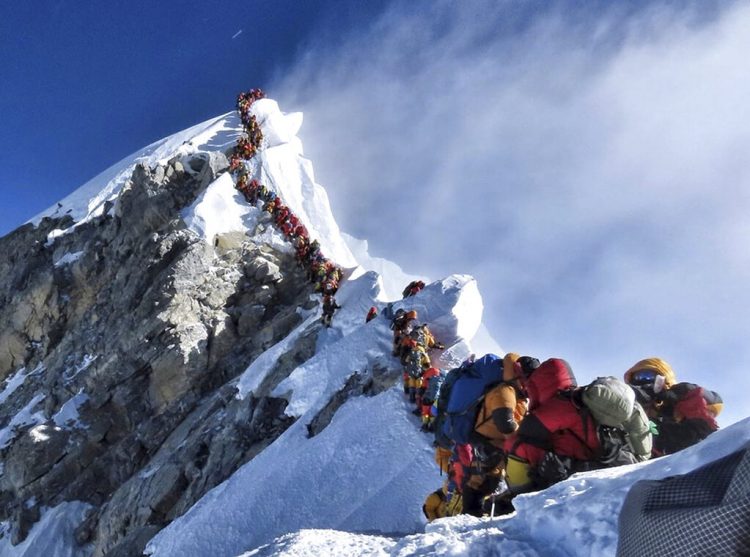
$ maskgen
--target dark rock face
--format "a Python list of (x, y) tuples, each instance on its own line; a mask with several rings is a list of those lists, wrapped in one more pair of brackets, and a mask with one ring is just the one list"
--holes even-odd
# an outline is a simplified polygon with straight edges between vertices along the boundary
[(328, 403), (324, 406), (307, 426), (309, 438), (316, 436), (328, 426), (336, 412), (346, 401), (353, 397), (362, 396), (374, 396), (393, 386), (400, 378), (400, 372), (383, 368), (376, 367), (372, 370), (362, 373), (355, 373), (351, 375), (344, 386), (332, 396)]
[[(45, 219), (36, 227), (25, 225), (0, 240), (0, 378), (15, 386), (0, 397), (0, 430), (6, 428), (0, 443), (0, 520), (9, 520), (14, 543), (21, 541), (38, 517), (40, 508), (75, 500), (91, 504), (91, 512), (75, 533), (80, 544), (91, 543), (94, 555), (138, 555), (152, 536), (255, 455), (292, 424), (284, 412), (287, 401), (268, 397), (268, 386), (245, 400), (236, 399), (233, 381), (262, 351), (279, 341), (301, 322), (296, 308), (308, 304), (311, 290), (293, 256), (245, 237), (217, 240), (211, 246), (186, 229), (179, 212), (228, 166), (224, 155), (211, 154), (152, 168), (138, 166), (116, 201), (103, 215), (74, 227), (71, 218)], [(313, 354), (315, 331), (308, 332), (293, 349), (272, 378), (277, 382)], [(47, 236), (54, 230), (68, 231), (50, 242)]]

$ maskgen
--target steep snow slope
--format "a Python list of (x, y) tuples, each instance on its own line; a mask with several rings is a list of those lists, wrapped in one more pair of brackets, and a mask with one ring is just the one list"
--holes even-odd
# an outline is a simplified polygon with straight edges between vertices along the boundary
[(45, 210), (28, 221), (37, 225), (42, 218), (70, 215), (79, 225), (102, 214), (107, 201), (113, 202), (131, 175), (137, 163), (142, 163), (150, 167), (176, 156), (187, 156), (197, 152), (225, 150), (233, 145), (241, 129), (239, 118), (235, 113), (231, 112), (196, 125), (158, 141), (128, 156), (87, 182), (57, 204)]
[[(307, 426), (337, 390), (342, 389), (353, 372), (370, 373), (376, 378), (389, 374), (399, 376), (398, 363), (390, 354), (391, 333), (386, 319), (379, 318), (365, 325), (360, 309), (372, 301), (374, 274), (366, 274), (342, 286), (340, 296), (344, 309), (334, 320), (330, 338), (322, 338), (318, 353), (279, 384), (274, 394), (288, 396), (287, 413), (301, 418), (267, 449), (206, 496), (185, 515), (157, 536), (147, 548), (154, 555), (233, 555), (253, 545), (270, 541), (275, 536), (302, 528), (321, 527), (363, 532), (370, 531), (397, 533), (415, 531), (421, 527), (421, 499), (439, 483), (432, 460), (431, 437), (418, 431), (418, 424), (398, 385), (376, 396), (352, 398), (339, 409), (329, 426), (316, 436), (308, 439)], [(477, 328), (482, 304), (472, 278), (458, 275), (432, 284), (406, 304), (417, 309), (445, 343), (455, 345), (442, 355), (443, 368), (457, 363), (468, 354), (468, 346), (457, 336)], [(260, 384), (269, 368), (259, 358), (240, 379), (240, 396), (246, 396)], [(211, 523), (212, 536), (207, 536), (201, 525)], [(358, 308), (356, 312), (346, 313), (346, 307)]]
[[(615, 554), (617, 539), (617, 523), (620, 507), (629, 487), (639, 479), (656, 479), (688, 472), (750, 443), (750, 419), (746, 419), (714, 434), (703, 442), (680, 453), (643, 464), (577, 475), (543, 492), (521, 496), (517, 500), (518, 511), (515, 515), (493, 519), (476, 519), (465, 516), (440, 520), (425, 527), (423, 533), (401, 537), (356, 534), (341, 530), (305, 529), (280, 536), (270, 543), (237, 555), (244, 557), (295, 557), (324, 555), (411, 556), (445, 555), (606, 556)], [(0, 555), (47, 555), (62, 557), (74, 555), (70, 530), (80, 519), (84, 507), (77, 504), (68, 504), (47, 513), (21, 546), (12, 549), (6, 538), (0, 541)], [(199, 539), (202, 547), (208, 547), (211, 540), (223, 548), (241, 544), (247, 535), (245, 530), (215, 531), (216, 524), (224, 518), (223, 514), (206, 523), (196, 523), (191, 539)], [(421, 451), (422, 445), (414, 440), (419, 435), (402, 424), (403, 413), (387, 426), (407, 435), (398, 442), (406, 450)], [(388, 399), (388, 408), (396, 412), (405, 410), (388, 395), (384, 393), (377, 398)], [(387, 493), (376, 493), (383, 501), (393, 501), (398, 492), (389, 489)], [(297, 489), (306, 488), (309, 494), (318, 492), (313, 486), (304, 481)], [(250, 513), (242, 512), (250, 529), (253, 525)], [(333, 421), (349, 418), (353, 415), (347, 411)], [(361, 398), (350, 410), (356, 415)], [(393, 511), (398, 508), (395, 503), (384, 504)]]
[(440, 520), (426, 526), (424, 533), (398, 539), (328, 530), (306, 530), (280, 537), (270, 544), (242, 554), (241, 557), (295, 557), (311, 555), (379, 555), (386, 556), (471, 555), (578, 556), (596, 557), (614, 555), (617, 547), (617, 523), (621, 506), (631, 485), (640, 479), (658, 479), (673, 475), (686, 473), (732, 452), (750, 443), (750, 419), (746, 419), (710, 436), (703, 442), (680, 453), (641, 464), (577, 475), (542, 492), (521, 496), (516, 499), (517, 513), (508, 517), (477, 519), (466, 516)]

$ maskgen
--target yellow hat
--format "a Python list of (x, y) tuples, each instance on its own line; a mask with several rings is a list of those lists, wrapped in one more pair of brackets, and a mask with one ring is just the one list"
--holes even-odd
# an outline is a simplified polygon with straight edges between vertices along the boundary
[(663, 377), (665, 381), (665, 387), (670, 388), (677, 383), (676, 375), (670, 365), (665, 361), (656, 357), (652, 357), (641, 360), (624, 373), (624, 379), (626, 383), (630, 383), (631, 376), (636, 372), (642, 370), (652, 370)]

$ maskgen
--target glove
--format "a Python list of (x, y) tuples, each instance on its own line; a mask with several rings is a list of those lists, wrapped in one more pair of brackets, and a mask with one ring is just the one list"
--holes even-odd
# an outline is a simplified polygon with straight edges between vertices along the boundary
[(649, 390), (643, 386), (633, 386), (631, 385), (636, 397), (637, 402), (643, 406), (649, 405), (654, 399), (654, 393)]
[(651, 434), (655, 436), (659, 435), (659, 432), (657, 424), (652, 420), (650, 420), (649, 423), (649, 430)]
[(536, 472), (536, 479), (541, 487), (548, 487), (565, 479), (570, 476), (572, 469), (572, 462), (570, 458), (559, 456), (552, 452), (547, 452), (538, 466)]

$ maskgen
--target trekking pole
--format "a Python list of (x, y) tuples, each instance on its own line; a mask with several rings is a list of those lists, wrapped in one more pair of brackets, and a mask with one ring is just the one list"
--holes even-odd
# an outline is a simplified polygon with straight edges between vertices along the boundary
[(491, 520), (494, 519), (494, 515), (495, 509), (496, 499), (493, 494), (491, 509), (490, 518)]

